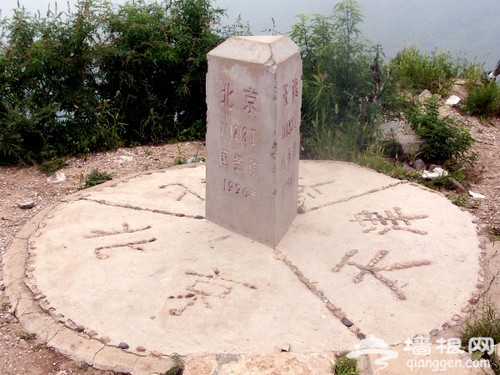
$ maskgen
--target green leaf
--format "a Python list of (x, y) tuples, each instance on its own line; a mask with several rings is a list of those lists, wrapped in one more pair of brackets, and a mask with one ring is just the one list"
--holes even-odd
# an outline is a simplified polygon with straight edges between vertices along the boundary
[(482, 358), (483, 352), (479, 351), (474, 351), (471, 355), (472, 360), (475, 361), (476, 361)]

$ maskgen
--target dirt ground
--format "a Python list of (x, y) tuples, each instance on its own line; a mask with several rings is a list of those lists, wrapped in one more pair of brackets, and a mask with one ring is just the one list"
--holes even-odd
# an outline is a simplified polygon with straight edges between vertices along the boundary
[[(67, 161), (68, 165), (59, 171), (65, 174), (66, 179), (61, 182), (49, 182), (47, 176), (34, 167), (24, 168), (12, 167), (0, 169), (0, 258), (13, 238), (29, 219), (48, 206), (59, 201), (62, 197), (75, 192), (82, 183), (82, 178), (95, 169), (112, 174), (116, 178), (148, 170), (162, 169), (193, 157), (198, 159), (204, 156), (204, 144), (200, 142), (189, 142), (181, 144), (172, 144), (160, 146), (143, 146), (135, 148), (123, 148), (113, 152), (93, 154), (82, 158), (72, 158)], [(71, 374), (90, 375), (114, 374), (113, 372), (96, 370), (82, 363), (72, 361), (49, 348), (25, 332), (11, 312), (9, 302), (4, 292), (3, 275), (0, 269), (0, 375), (67, 375)]]
[[(191, 157), (198, 158), (204, 156), (205, 148), (202, 142), (191, 142), (177, 145), (143, 146), (132, 148), (124, 148), (111, 152), (89, 155), (83, 158), (72, 158), (67, 161), (68, 165), (59, 171), (64, 173), (66, 179), (61, 182), (50, 182), (45, 174), (33, 167), (22, 168), (16, 167), (0, 168), (0, 258), (6, 250), (11, 240), (27, 221), (43, 209), (69, 194), (74, 193), (82, 183), (82, 177), (96, 169), (110, 173), (116, 178), (147, 170), (162, 169), (173, 165), (179, 160), (185, 160)], [(0, 269), (0, 375), (42, 375), (55, 374), (59, 375), (74, 374), (83, 375), (112, 374), (112, 372), (96, 370), (83, 363), (74, 362), (47, 347), (24, 331), (11, 311), (9, 302), (5, 296), (2, 271)], [(464, 122), (470, 129), (475, 140), (474, 149), (478, 154), (474, 183), (468, 187), (471, 191), (484, 195), (484, 199), (469, 197), (466, 209), (474, 214), (480, 227), (489, 229), (491, 233), (500, 235), (500, 142), (500, 119), (493, 120), (486, 124), (475, 118), (463, 117)], [(489, 243), (487, 247), (489, 252), (491, 283), (488, 283), (490, 295), (500, 300), (500, 288), (496, 279), (500, 263), (495, 244)], [(442, 112), (451, 115), (458, 115), (458, 111), (450, 107), (445, 107)], [(463, 97), (459, 86), (456, 94)]]

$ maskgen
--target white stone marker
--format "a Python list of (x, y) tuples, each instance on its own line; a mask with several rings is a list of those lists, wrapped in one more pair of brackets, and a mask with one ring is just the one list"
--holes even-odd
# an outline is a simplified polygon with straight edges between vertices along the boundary
[(229, 39), (208, 53), (207, 96), (207, 123), (206, 146), (207, 157), (206, 168), (206, 218), (231, 230), (273, 247), (277, 245), (295, 217), (297, 211), (298, 167), (299, 162), (302, 80), (302, 65), (298, 46), (287, 36), (238, 36)]

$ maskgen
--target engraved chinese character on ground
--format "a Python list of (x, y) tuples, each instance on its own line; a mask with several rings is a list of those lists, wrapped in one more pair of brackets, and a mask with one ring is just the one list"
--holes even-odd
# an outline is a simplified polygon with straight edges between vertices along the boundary
[(402, 209), (396, 206), (393, 210), (386, 210), (382, 213), (375, 211), (372, 212), (364, 210), (354, 215), (355, 218), (350, 220), (352, 222), (358, 222), (362, 227), (366, 227), (367, 223), (371, 224), (371, 226), (363, 231), (363, 233), (367, 233), (379, 230), (381, 225), (384, 228), (377, 232), (378, 234), (383, 235), (392, 230), (401, 230), (422, 235), (427, 235), (426, 231), (410, 228), (412, 221), (428, 218), (428, 215), (407, 215), (403, 214)]
[[(138, 240), (134, 241), (120, 242), (109, 245), (99, 246), (95, 248), (94, 253), (96, 257), (101, 260), (109, 258), (109, 255), (103, 253), (102, 251), (107, 249), (122, 248), (128, 248), (133, 250), (144, 251), (143, 245), (156, 241), (157, 238), (151, 237)], [(86, 235), (85, 238), (105, 237), (124, 234), (128, 234), (145, 231), (146, 231), (152, 228), (149, 225), (142, 227), (134, 229), (130, 228), (128, 223), (122, 223), (122, 230), (110, 231), (96, 230), (92, 230), (89, 235)]]
[(371, 275), (392, 291), (400, 300), (406, 300), (407, 298), (402, 289), (403, 286), (398, 286), (398, 282), (389, 279), (383, 276), (381, 272), (385, 271), (387, 272), (421, 266), (430, 265), (432, 261), (426, 260), (419, 260), (393, 263), (388, 265), (377, 266), (379, 262), (389, 254), (389, 251), (383, 250), (378, 251), (366, 265), (357, 263), (350, 260), (352, 258), (358, 253), (358, 250), (351, 250), (346, 253), (338, 264), (332, 268), (332, 272), (339, 272), (346, 264), (357, 268), (361, 271), (352, 279), (355, 284), (361, 283), (365, 275)]
[(201, 301), (205, 307), (211, 309), (210, 299), (217, 298), (223, 299), (230, 294), (235, 287), (241, 287), (252, 290), (258, 289), (255, 285), (223, 277), (218, 269), (214, 269), (214, 274), (204, 274), (196, 271), (190, 270), (185, 271), (185, 275), (190, 278), (194, 278), (193, 282), (186, 286), (185, 290), (180, 293), (170, 295), (165, 303), (168, 307), (169, 315), (176, 316), (180, 316), (185, 310)]

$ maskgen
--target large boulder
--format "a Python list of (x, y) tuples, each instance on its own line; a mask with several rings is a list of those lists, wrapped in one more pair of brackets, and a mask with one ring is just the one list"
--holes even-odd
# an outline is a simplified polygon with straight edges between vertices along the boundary
[(408, 124), (401, 122), (391, 121), (379, 125), (378, 132), (378, 136), (383, 139), (392, 139), (401, 145), (404, 155), (413, 155), (419, 151), (423, 141)]

